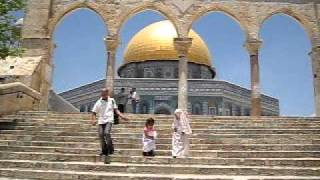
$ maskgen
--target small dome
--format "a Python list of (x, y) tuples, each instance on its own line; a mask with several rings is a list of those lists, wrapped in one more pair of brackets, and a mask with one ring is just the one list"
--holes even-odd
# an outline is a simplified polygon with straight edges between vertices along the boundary
[[(139, 62), (155, 60), (155, 61), (164, 60), (178, 60), (178, 55), (174, 48), (173, 38), (177, 37), (176, 31), (172, 23), (168, 20), (164, 20), (152, 24), (139, 31), (131, 40), (128, 45), (124, 55), (124, 65), (133, 62)], [(209, 51), (207, 46), (200, 36), (195, 32), (192, 29), (189, 34), (189, 37), (193, 38), (192, 43), (188, 55), (188, 62), (191, 62), (204, 65), (211, 66), (211, 60)]]

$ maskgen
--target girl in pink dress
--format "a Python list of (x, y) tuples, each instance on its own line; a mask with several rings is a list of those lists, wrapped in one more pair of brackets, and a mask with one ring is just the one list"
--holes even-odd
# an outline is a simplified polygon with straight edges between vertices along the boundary
[(154, 119), (152, 118), (148, 118), (146, 121), (144, 129), (143, 137), (142, 142), (143, 140), (143, 156), (155, 156), (155, 151), (156, 147), (155, 143), (155, 139), (157, 135), (156, 131), (154, 127)]

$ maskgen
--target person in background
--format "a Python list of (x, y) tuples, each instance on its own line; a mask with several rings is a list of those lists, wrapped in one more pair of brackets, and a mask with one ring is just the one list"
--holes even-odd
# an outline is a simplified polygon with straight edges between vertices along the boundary
[(129, 95), (125, 94), (125, 88), (121, 88), (120, 92), (118, 94), (117, 93), (115, 97), (117, 104), (118, 102), (118, 110), (122, 113), (124, 113), (126, 110), (126, 105), (128, 100), (128, 96)]
[(132, 113), (135, 114), (136, 114), (136, 106), (139, 101), (139, 96), (136, 91), (136, 88), (132, 88), (132, 90), (130, 92), (129, 98), (131, 101), (132, 109)]

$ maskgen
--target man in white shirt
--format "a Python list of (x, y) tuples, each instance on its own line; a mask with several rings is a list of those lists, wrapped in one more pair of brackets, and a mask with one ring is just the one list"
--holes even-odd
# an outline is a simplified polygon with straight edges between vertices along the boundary
[(132, 113), (135, 114), (136, 114), (136, 106), (139, 101), (139, 96), (136, 91), (136, 88), (132, 88), (132, 90), (131, 90), (129, 98), (131, 99), (132, 109)]
[(109, 93), (108, 89), (102, 89), (101, 94), (101, 98), (97, 101), (92, 110), (92, 125), (96, 125), (98, 120), (98, 131), (100, 140), (101, 148), (101, 155), (105, 155), (105, 163), (108, 164), (110, 163), (110, 157), (109, 155), (113, 153), (113, 146), (111, 136), (111, 131), (112, 125), (114, 121), (114, 113), (117, 113), (122, 119), (127, 120), (128, 120), (126, 117), (121, 114), (117, 108), (116, 102), (113, 98), (109, 97)]

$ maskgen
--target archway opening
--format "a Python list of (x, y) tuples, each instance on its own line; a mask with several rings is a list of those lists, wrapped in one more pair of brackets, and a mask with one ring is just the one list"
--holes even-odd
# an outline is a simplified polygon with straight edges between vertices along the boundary
[(261, 28), (260, 35), (263, 42), (260, 52), (260, 64), (261, 84), (262, 92), (266, 92), (271, 95), (279, 99), (280, 105), (280, 114), (284, 116), (309, 116), (314, 114), (314, 98), (312, 72), (311, 60), (308, 54), (311, 50), (311, 45), (310, 40), (306, 32), (299, 22), (287, 15), (280, 13), (269, 17), (263, 24)]
[[(152, 74), (157, 72), (149, 70), (154, 67), (160, 68), (156, 64), (163, 59), (139, 59), (143, 54), (143, 50), (150, 48), (149, 44), (153, 42), (149, 41), (149, 43), (144, 44), (147, 40), (143, 38), (141, 43), (133, 43), (136, 36), (147, 28), (155, 24), (163, 21), (167, 19), (165, 16), (157, 11), (151, 10), (146, 9), (130, 16), (128, 18), (123, 25), (120, 30), (120, 35), (121, 43), (117, 50), (116, 59), (117, 59), (116, 64), (117, 78), (123, 79), (119, 81), (117, 89), (124, 88), (126, 93), (129, 93), (130, 89), (136, 88), (136, 91), (140, 98), (137, 111), (139, 113), (149, 113), (154, 111), (154, 106), (153, 97), (157, 95), (157, 92), (161, 94), (160, 90), (155, 92), (156, 95), (150, 95), (148, 92), (150, 88), (150, 84), (157, 84), (162, 85), (156, 80), (150, 80), (146, 81), (146, 78), (153, 78)], [(128, 48), (129, 46), (134, 49), (133, 53), (135, 53), (134, 57), (136, 57), (133, 62), (131, 57), (126, 59), (126, 57), (129, 57), (128, 52)], [(151, 35), (147, 38), (150, 39)], [(146, 64), (146, 67), (143, 65)]]
[(215, 82), (211, 81), (207, 81), (208, 87), (209, 90), (204, 90), (202, 91), (226, 92), (224, 91), (237, 92), (242, 92), (240, 93), (235, 93), (229, 97), (226, 96), (220, 93), (212, 93), (206, 97), (204, 97), (201, 115), (202, 114), (215, 114), (224, 116), (229, 115), (236, 115), (236, 113), (233, 114), (225, 104), (231, 104), (235, 107), (240, 105), (243, 110), (250, 107), (250, 99), (251, 98), (247, 98), (246, 103), (239, 101), (237, 97), (240, 94), (246, 94), (250, 97), (250, 93), (246, 89), (250, 89), (250, 66), (248, 53), (244, 46), (243, 46), (247, 38), (247, 30), (243, 28), (239, 21), (227, 12), (217, 11), (211, 11), (198, 18), (192, 25), (192, 29), (198, 33), (205, 42), (211, 54), (211, 63), (214, 67), (216, 72)]
[[(132, 39), (138, 32), (142, 30), (146, 27), (154, 23), (168, 19), (158, 11), (150, 10), (146, 9), (133, 15), (127, 19), (121, 28), (120, 32), (121, 42), (120, 46), (117, 50), (117, 60), (116, 64), (117, 70), (123, 65), (127, 62), (125, 62), (126, 51), (129, 44)], [(137, 72), (132, 72), (133, 74)], [(142, 48), (144, 47), (139, 47)]]
[[(100, 87), (87, 87), (86, 85), (95, 81), (100, 80), (105, 78), (106, 70), (106, 47), (103, 40), (107, 33), (106, 26), (102, 19), (98, 14), (91, 10), (86, 8), (82, 8), (74, 10), (63, 17), (63, 18), (55, 28), (53, 35), (55, 46), (53, 54), (53, 78), (52, 89), (75, 107), (82, 111), (90, 111), (93, 103), (97, 100), (98, 97), (93, 97), (90, 99), (86, 98), (86, 102), (81, 101), (82, 97), (90, 95), (94, 91), (99, 91)], [(74, 88), (78, 90), (82, 89), (80, 94), (73, 94), (70, 90)]]
[(193, 23), (192, 27), (202, 38), (206, 43), (210, 51), (211, 55), (211, 61), (216, 70), (217, 74), (215, 79), (228, 81), (245, 87), (250, 87), (249, 85), (250, 77), (249, 60), (246, 49), (243, 46), (246, 39), (246, 35), (237, 21), (226, 13), (218, 11), (219, 12), (210, 12), (202, 16)]

